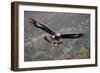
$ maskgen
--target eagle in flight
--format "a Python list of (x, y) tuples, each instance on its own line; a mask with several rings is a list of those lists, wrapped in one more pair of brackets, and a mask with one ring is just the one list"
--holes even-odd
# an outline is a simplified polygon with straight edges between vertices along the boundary
[(80, 38), (83, 34), (78, 33), (80, 34), (60, 34), (55, 32), (50, 28), (46, 25), (41, 23), (36, 20), (32, 18), (29, 19), (33, 22), (32, 23), (35, 27), (40, 29), (50, 34), (49, 38), (48, 36), (45, 36), (43, 37), (44, 39), (45, 40), (53, 45), (57, 45), (56, 46), (63, 43), (62, 40), (63, 39), (71, 39)]

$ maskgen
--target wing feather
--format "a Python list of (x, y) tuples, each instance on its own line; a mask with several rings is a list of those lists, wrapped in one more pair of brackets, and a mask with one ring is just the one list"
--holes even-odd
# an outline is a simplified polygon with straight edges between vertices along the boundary
[(46, 25), (42, 24), (34, 19), (31, 18), (32, 22), (34, 26), (43, 30), (47, 32), (52, 35), (53, 35), (57, 34)]
[(82, 36), (84, 34), (61, 34), (60, 37), (64, 39), (65, 38), (78, 38)]

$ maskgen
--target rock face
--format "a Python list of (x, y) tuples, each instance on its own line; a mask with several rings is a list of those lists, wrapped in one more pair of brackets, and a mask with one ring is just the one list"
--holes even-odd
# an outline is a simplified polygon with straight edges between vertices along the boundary
[[(89, 54), (90, 48), (90, 15), (88, 14), (71, 13), (66, 13), (45, 12), (29, 11), (25, 11), (24, 14), (24, 60), (27, 61), (34, 61), (51, 60), (56, 60), (60, 59), (58, 60), (67, 59), (80, 59), (89, 58), (90, 56), (90, 52)], [(71, 33), (69, 34), (74, 33), (74, 34), (76, 33), (80, 33), (84, 34), (81, 38), (73, 39), (63, 39), (63, 44), (60, 45), (56, 47), (52, 47), (52, 45), (43, 39), (43, 36), (48, 35), (48, 36), (50, 35), (46, 32), (33, 26), (30, 22), (30, 18), (34, 18), (35, 19), (41, 23), (42, 23), (48, 26), (56, 32), (61, 33), (59, 34)], [(82, 52), (82, 51), (80, 52), (81, 49), (83, 49), (83, 46), (85, 48), (86, 52)], [(84, 55), (85, 57), (81, 56)], [(87, 51), (88, 53), (88, 54), (86, 53)]]

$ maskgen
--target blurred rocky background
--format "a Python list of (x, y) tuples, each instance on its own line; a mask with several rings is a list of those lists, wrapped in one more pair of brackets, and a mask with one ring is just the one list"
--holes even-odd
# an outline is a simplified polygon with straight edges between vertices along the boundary
[[(90, 16), (89, 14), (75, 13), (69, 13), (53, 12), (47, 12), (31, 11), (24, 11), (24, 61), (36, 61), (53, 60), (60, 60), (69, 59), (67, 60), (72, 59), (85, 59), (90, 58)], [(54, 30), (56, 32), (57, 32), (61, 34), (73, 33), (75, 34), (80, 33), (84, 34), (81, 38), (73, 39), (63, 39), (63, 44), (60, 45), (55, 47), (51, 47), (53, 46), (42, 38), (44, 37), (42, 36), (49, 35), (48, 33), (40, 29), (33, 26), (30, 20), (30, 18), (36, 19), (39, 22), (48, 26)]]

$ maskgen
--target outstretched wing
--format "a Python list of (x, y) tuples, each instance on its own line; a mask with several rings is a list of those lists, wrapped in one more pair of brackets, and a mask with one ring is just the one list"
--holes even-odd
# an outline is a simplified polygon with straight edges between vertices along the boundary
[(43, 24), (42, 24), (34, 19), (31, 18), (31, 20), (34, 26), (43, 30), (47, 32), (52, 35), (53, 35), (57, 34), (53, 31), (47, 26)]
[(82, 36), (84, 34), (62, 34), (61, 33), (60, 38), (64, 39), (65, 38), (78, 38)]

